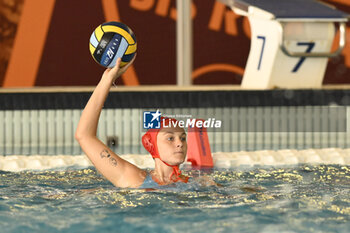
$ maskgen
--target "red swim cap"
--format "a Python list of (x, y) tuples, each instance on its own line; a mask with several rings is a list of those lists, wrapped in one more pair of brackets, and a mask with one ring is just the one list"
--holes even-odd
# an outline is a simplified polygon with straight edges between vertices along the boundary
[(161, 117), (161, 127), (158, 129), (149, 129), (142, 137), (142, 143), (145, 149), (151, 154), (154, 159), (157, 158), (165, 164), (173, 168), (173, 172), (170, 176), (170, 180), (172, 180), (172, 176), (175, 175), (176, 179), (175, 182), (180, 181), (187, 183), (189, 178), (190, 177), (182, 176), (179, 167), (179, 165), (171, 165), (165, 162), (161, 159), (158, 151), (157, 140), (157, 136), (159, 132), (164, 126), (165, 122), (167, 126), (171, 123), (168, 122), (177, 122), (177, 120), (172, 118), (167, 118)]

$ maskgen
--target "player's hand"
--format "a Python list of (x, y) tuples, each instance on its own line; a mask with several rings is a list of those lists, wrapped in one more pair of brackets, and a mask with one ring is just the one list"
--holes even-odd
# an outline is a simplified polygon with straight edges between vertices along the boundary
[(114, 83), (116, 79), (122, 75), (122, 74), (126, 72), (127, 69), (131, 66), (134, 61), (136, 57), (136, 53), (134, 57), (127, 65), (123, 66), (125, 67), (120, 67), (121, 59), (122, 58), (118, 58), (116, 62), (116, 65), (112, 68), (108, 68), (105, 70), (102, 78), (106, 78), (112, 81), (112, 83)]

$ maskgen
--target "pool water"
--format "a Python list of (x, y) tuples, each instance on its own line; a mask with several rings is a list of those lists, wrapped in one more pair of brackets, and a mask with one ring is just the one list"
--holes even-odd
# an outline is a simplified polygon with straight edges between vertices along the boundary
[(193, 177), (200, 177), (205, 174), (223, 186), (203, 186), (194, 178), (189, 184), (181, 184), (156, 190), (124, 189), (116, 188), (97, 173), (94, 168), (85, 168), (71, 167), (59, 170), (11, 172), (0, 172), (0, 225), (2, 233), (37, 232), (172, 232), (287, 232), (350, 232), (350, 166), (338, 165), (300, 165), (272, 167), (265, 166), (243, 167), (234, 169), (192, 170), (186, 167), (183, 172)]

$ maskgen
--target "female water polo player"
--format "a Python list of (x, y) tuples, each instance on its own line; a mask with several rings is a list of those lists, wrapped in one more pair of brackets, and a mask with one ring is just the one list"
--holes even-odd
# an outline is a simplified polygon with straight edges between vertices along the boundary
[[(177, 127), (162, 128), (157, 130), (153, 129), (149, 130), (142, 138), (142, 142), (147, 151), (151, 154), (155, 162), (155, 169), (149, 173), (124, 160), (117, 155), (98, 139), (96, 135), (99, 117), (105, 101), (112, 85), (117, 78), (126, 71), (129, 66), (133, 63), (134, 59), (130, 63), (122, 68), (118, 68), (121, 61), (119, 58), (115, 67), (106, 69), (82, 113), (76, 132), (75, 137), (86, 154), (100, 173), (117, 187), (129, 187), (133, 188), (144, 187), (150, 187), (160, 185), (165, 185), (177, 182), (187, 182), (189, 178), (183, 175), (179, 169), (179, 165), (184, 162), (187, 150), (186, 134), (183, 128)], [(177, 120), (168, 118), (161, 122), (173, 121)]]

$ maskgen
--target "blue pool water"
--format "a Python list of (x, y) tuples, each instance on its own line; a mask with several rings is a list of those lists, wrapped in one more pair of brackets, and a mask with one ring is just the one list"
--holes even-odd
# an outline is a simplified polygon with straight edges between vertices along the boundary
[(98, 174), (94, 168), (82, 168), (72, 167), (61, 170), (13, 172), (0, 172), (0, 232), (18, 233), (23, 232), (157, 232), (276, 232), (350, 232), (350, 166), (330, 165), (300, 165), (296, 166), (268, 167), (250, 167), (225, 170), (212, 170), (202, 171), (185, 169), (185, 173), (193, 177), (199, 177), (206, 173), (223, 187), (204, 187), (197, 181), (150, 191), (135, 189), (122, 189), (116, 188)]

